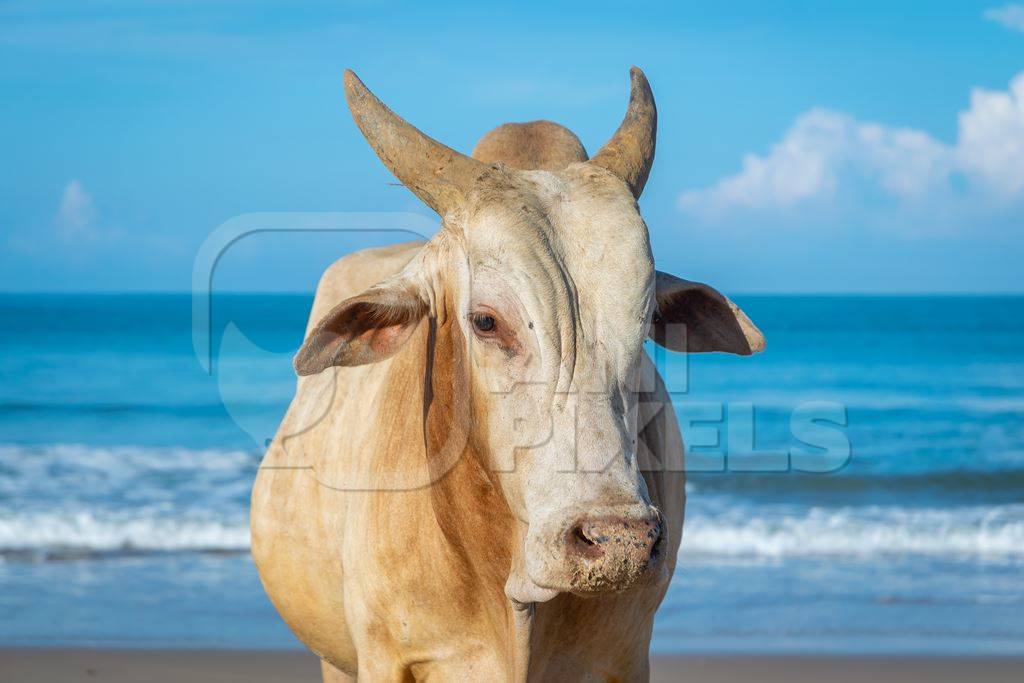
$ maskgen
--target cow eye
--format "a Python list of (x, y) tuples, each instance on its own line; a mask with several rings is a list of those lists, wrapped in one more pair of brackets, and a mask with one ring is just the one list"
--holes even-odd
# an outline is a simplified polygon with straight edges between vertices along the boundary
[(651, 324), (658, 325), (662, 323), (662, 319), (660, 313), (657, 311), (655, 311), (652, 316)]
[(479, 332), (486, 333), (493, 332), (496, 326), (496, 322), (493, 316), (485, 314), (474, 314), (472, 321), (474, 326)]

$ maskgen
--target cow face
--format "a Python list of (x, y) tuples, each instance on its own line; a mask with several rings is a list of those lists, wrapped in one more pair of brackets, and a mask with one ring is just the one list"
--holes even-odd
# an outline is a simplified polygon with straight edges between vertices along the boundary
[(751, 353), (763, 347), (763, 337), (740, 310), (711, 288), (655, 271), (647, 230), (635, 204), (650, 168), (654, 146), (654, 104), (645, 78), (634, 69), (630, 110), (618, 133), (592, 160), (572, 163), (559, 170), (521, 170), (478, 162), (430, 140), (390, 112), (350, 73), (347, 77), (348, 95), (355, 119), (382, 159), (406, 185), (443, 216), (444, 227), (401, 274), (339, 305), (311, 332), (295, 360), (299, 374), (311, 374), (332, 365), (352, 365), (383, 360), (405, 345), (422, 317), (443, 320), (457, 335), (470, 403), (468, 438), (527, 532), (505, 590), (520, 603), (546, 600), (560, 592), (595, 593), (626, 588), (659, 567), (664, 528), (660, 511), (653, 507), (639, 463), (638, 414), (642, 398), (654, 392), (655, 372), (642, 347), (649, 337), (675, 350)]
[(625, 587), (658, 563), (662, 528), (660, 512), (652, 506), (637, 460), (637, 408), (645, 357), (643, 348), (655, 310), (655, 273), (646, 230), (627, 185), (610, 173), (583, 162), (557, 172), (521, 172), (509, 183), (507, 173), (490, 188), (473, 195), (463, 222), (468, 285), (461, 300), (478, 422), (476, 437), (514, 513), (528, 525), (523, 566), (509, 589), (520, 600), (535, 600), (559, 591), (594, 592)]

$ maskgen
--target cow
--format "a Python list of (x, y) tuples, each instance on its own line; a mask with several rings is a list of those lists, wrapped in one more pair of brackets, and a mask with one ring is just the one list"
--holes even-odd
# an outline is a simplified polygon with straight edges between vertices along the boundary
[(390, 172), (442, 219), (439, 231), (428, 240), (352, 253), (331, 265), (318, 285), (304, 341), (295, 358), (297, 392), (256, 475), (251, 506), (252, 554), (267, 594), (293, 633), (321, 660), (325, 681), (410, 681), (647, 681), (653, 618), (672, 576), (682, 535), (685, 499), (682, 439), (668, 392), (644, 346), (647, 338), (673, 351), (749, 354), (762, 350), (765, 338), (741, 310), (713, 288), (655, 270), (646, 224), (637, 206), (655, 155), (656, 107), (647, 78), (634, 66), (628, 110), (617, 131), (592, 159), (571, 131), (550, 121), (503, 125), (484, 136), (469, 157), (431, 139), (391, 111), (349, 70), (344, 77), (347, 101), (357, 126)]

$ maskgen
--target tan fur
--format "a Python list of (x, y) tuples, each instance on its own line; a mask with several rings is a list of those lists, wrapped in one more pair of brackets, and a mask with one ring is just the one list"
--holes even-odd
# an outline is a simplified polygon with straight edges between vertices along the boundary
[[(598, 164), (590, 162), (575, 135), (548, 121), (503, 126), (484, 137), (476, 152), (492, 165), (454, 153), (397, 118), (350, 73), (345, 80), (355, 118), (385, 163), (444, 218), (441, 231), (428, 241), (359, 252), (336, 262), (321, 279), (297, 366), (304, 377), (256, 476), (251, 507), (252, 553), (268, 595), (295, 635), (324, 661), (324, 680), (409, 681), (643, 681), (648, 679), (648, 651), (655, 612), (670, 583), (682, 534), (685, 498), (682, 439), (668, 393), (643, 345), (663, 306), (682, 300), (679, 322), (696, 309), (708, 351), (721, 339), (751, 351), (761, 347), (756, 329), (737, 320), (741, 312), (709, 288), (702, 297), (658, 296), (648, 232), (635, 203), (651, 161), (629, 155), (654, 152), (642, 135), (645, 124), (653, 136), (653, 103), (643, 75), (634, 69), (630, 112)], [(379, 300), (417, 315), (382, 317), (387, 339), (373, 340)], [(490, 336), (473, 322), (481, 309), (498, 316), (503, 333)], [(600, 529), (591, 554), (576, 532)], [(359, 316), (340, 303), (358, 296)], [(666, 321), (675, 324), (674, 310), (661, 310)]]
[(550, 121), (540, 120), (527, 123), (506, 123), (490, 131), (479, 140), (472, 153), (473, 158), (488, 164), (499, 162), (520, 170), (538, 170), (559, 171), (572, 163), (586, 161), (588, 156), (577, 136), (565, 127)]
[[(368, 466), (382, 469), (430, 467), (430, 444), (444, 438), (452, 409), (455, 348), (451, 324), (434, 331), (425, 323), (417, 329), (412, 341), (392, 359), (370, 366), (338, 368), (299, 381), (299, 391), (257, 476), (252, 503), (253, 553), (267, 592), (287, 623), (310, 648), (339, 671), (370, 680), (401, 680), (439, 676), (441, 680), (513, 680), (514, 607), (503, 595), (513, 545), (521, 533), (476, 454), (469, 447), (456, 466), (434, 486), (406, 492), (339, 491), (329, 488), (341, 461), (364, 458), (351, 435), (372, 420), (377, 450)], [(668, 459), (671, 471), (645, 474), (654, 504), (670, 513), (667, 569), (662, 582), (606, 596), (583, 598), (566, 595), (536, 607), (529, 657), (529, 680), (583, 680), (588, 673), (596, 680), (642, 680), (646, 675), (651, 619), (667, 585), (681, 533), (684, 492), (681, 470), (681, 441), (674, 417), (652, 425), (642, 436), (658, 466)], [(422, 247), (411, 244), (347, 256), (331, 267), (320, 285), (313, 311), (320, 311), (392, 274)], [(302, 421), (312, 395), (335, 395), (323, 421), (297, 439), (286, 436)], [(425, 386), (435, 393), (423, 416)], [(668, 399), (660, 382), (654, 394), (666, 406)], [(430, 439), (423, 443), (424, 418)]]

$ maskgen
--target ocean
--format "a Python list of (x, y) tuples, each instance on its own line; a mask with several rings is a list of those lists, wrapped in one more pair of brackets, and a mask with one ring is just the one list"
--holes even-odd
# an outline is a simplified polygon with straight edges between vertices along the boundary
[[(736, 300), (765, 333), (769, 347), (757, 357), (657, 354), (692, 449), (686, 529), (678, 569), (655, 624), (655, 652), (746, 652), (1024, 654), (1024, 297), (739, 296)], [(217, 295), (212, 303), (213, 374), (206, 373), (194, 347), (190, 295), (7, 295), (0, 301), (0, 646), (31, 645), (221, 648), (300, 648), (264, 596), (248, 553), (248, 494), (264, 447), (295, 390), (290, 358), (301, 338), (312, 297), (303, 295)]]

